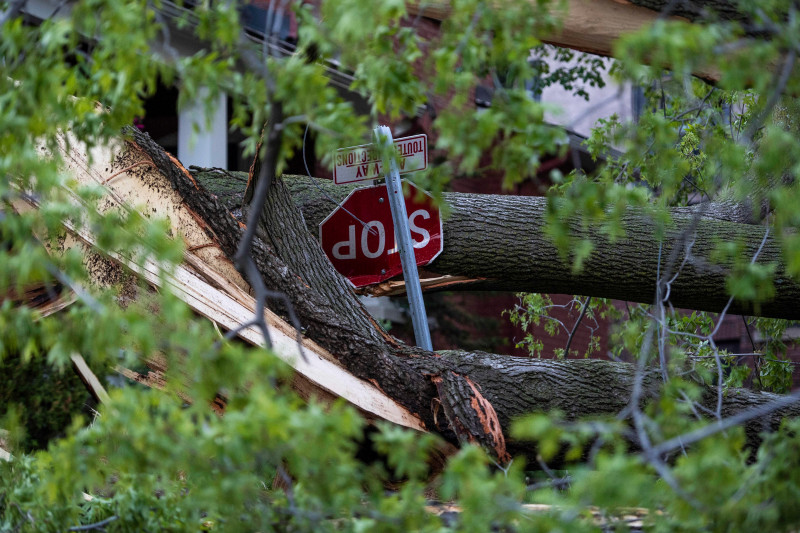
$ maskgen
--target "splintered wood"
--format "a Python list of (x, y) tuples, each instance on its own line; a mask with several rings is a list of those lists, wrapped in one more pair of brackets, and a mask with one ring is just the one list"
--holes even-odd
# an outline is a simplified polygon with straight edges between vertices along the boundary
[(108, 403), (109, 397), (107, 392), (97, 377), (91, 370), (82, 356), (78, 354), (72, 354), (71, 359), (74, 369), (90, 393), (98, 403)]
[[(550, 13), (560, 18), (561, 22), (559, 30), (548, 35), (537, 36), (544, 42), (562, 47), (603, 56), (613, 56), (615, 42), (623, 35), (634, 33), (661, 19), (673, 21), (686, 21), (687, 19), (673, 15), (665, 16), (657, 10), (635, 5), (627, 0), (566, 0), (561, 2), (552, 2), (549, 8)], [(448, 0), (425, 1), (415, 0), (406, 3), (409, 14), (443, 22), (452, 16), (452, 2)], [(693, 74), (710, 81), (720, 80), (719, 70), (710, 65)], [(498, 0), (494, 3), (497, 9), (502, 9), (505, 2)]]
[[(91, 156), (76, 143), (61, 143), (62, 157), (79, 185), (95, 184), (105, 187), (109, 192), (98, 205), (101, 212), (114, 209), (134, 209), (146, 217), (161, 217), (169, 220), (173, 237), (182, 239), (187, 249), (183, 263), (166, 275), (161, 267), (153, 261), (125, 257), (114, 250), (100, 250), (94, 235), (84, 228), (76, 228), (65, 222), (69, 235), (52, 253), (58, 253), (73, 246), (84, 246), (87, 257), (102, 251), (102, 263), (113, 263), (102, 268), (89, 268), (93, 281), (102, 286), (110, 284), (109, 276), (118, 281), (120, 273), (111, 271), (123, 267), (135, 273), (156, 288), (168, 288), (196, 312), (227, 330), (233, 330), (252, 319), (256, 306), (248, 285), (218, 246), (214, 233), (200, 218), (188, 208), (163, 175), (150, 163), (147, 155), (132, 142), (121, 141), (113, 145), (92, 151)], [(272, 353), (297, 370), (293, 385), (301, 396), (329, 400), (342, 397), (371, 419), (382, 419), (417, 430), (426, 430), (421, 420), (370, 383), (355, 377), (339, 365), (335, 357), (308, 339), (303, 339), (299, 344), (295, 330), (268, 309), (265, 314), (272, 343)], [(265, 346), (266, 342), (258, 328), (250, 326), (239, 331), (238, 336), (254, 346)], [(17, 210), (38, 208), (33, 199), (15, 201)]]

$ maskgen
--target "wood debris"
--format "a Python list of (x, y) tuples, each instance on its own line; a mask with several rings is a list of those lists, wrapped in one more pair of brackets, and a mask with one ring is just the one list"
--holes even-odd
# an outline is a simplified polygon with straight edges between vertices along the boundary
[[(255, 302), (249, 291), (249, 287), (216, 243), (214, 233), (188, 208), (163, 175), (151, 164), (141, 164), (150, 158), (132, 142), (120, 142), (92, 152), (91, 164), (87, 152), (77, 143), (68, 144), (61, 139), (61, 154), (78, 185), (103, 185), (109, 192), (101, 204), (101, 210), (134, 209), (149, 217), (162, 217), (168, 219), (176, 236), (184, 241), (187, 249), (184, 260), (172, 273), (162, 276), (162, 269), (154, 261), (127, 258), (112, 250), (100, 250), (93, 234), (89, 230), (76, 228), (65, 222), (69, 235), (51, 253), (60, 253), (73, 246), (84, 246), (87, 255), (99, 250), (106, 259), (135, 273), (155, 288), (167, 287), (195, 311), (226, 330), (232, 330), (250, 321), (255, 311)], [(407, 427), (424, 431), (424, 424), (414, 415), (371, 383), (357, 378), (342, 368), (334, 356), (306, 338), (299, 345), (294, 329), (268, 309), (265, 314), (273, 346), (272, 352), (296, 370), (293, 386), (302, 397), (329, 400), (342, 397), (371, 419), (382, 419)], [(265, 340), (257, 327), (247, 327), (238, 333), (238, 337), (255, 346), (265, 346)], [(94, 282), (101, 286), (107, 285), (108, 269), (99, 268), (91, 270)], [(19, 211), (38, 208), (34, 199), (15, 199), (14, 207)]]
[(80, 354), (71, 354), (71, 360), (75, 371), (90, 393), (98, 403), (105, 403), (109, 401), (109, 395), (95, 374), (93, 373), (84, 359)]

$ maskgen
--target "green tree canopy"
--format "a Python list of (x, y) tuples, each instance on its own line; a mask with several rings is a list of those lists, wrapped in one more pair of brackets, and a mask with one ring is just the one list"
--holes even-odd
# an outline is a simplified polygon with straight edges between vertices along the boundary
[[(85, 0), (58, 4), (44, 21), (32, 17), (25, 0), (0, 2), (0, 286), (0, 358), (42, 365), (45, 373), (66, 373), (76, 353), (103, 371), (162, 361), (164, 381), (157, 390), (130, 384), (116, 388), (91, 421), (79, 419), (45, 450), (23, 454), (21, 413), (31, 405), (2, 405), (2, 441), (15, 457), (0, 464), (0, 525), (7, 530), (422, 530), (575, 530), (633, 526), (642, 522), (657, 529), (788, 530), (797, 528), (797, 420), (779, 418), (796, 407), (795, 396), (739, 390), (744, 372), (713, 343), (720, 316), (675, 312), (670, 293), (688, 271), (723, 273), (721, 315), (733, 305), (757, 314), (796, 282), (800, 267), (797, 168), (797, 12), (793, 2), (692, 3), (704, 8), (680, 12), (693, 20), (661, 18), (615, 42), (613, 72), (618, 80), (647, 87), (648, 105), (637, 123), (603, 122), (586, 144), (596, 156), (621, 147), (597, 172), (554, 173), (537, 232), (549, 239), (564, 277), (577, 276), (646, 222), (653, 248), (641, 261), (656, 265), (651, 304), (631, 309), (612, 340), (614, 354), (631, 353), (635, 363), (525, 361), (522, 375), (558, 376), (526, 390), (510, 380), (500, 356), (478, 353), (426, 353), (398, 345), (352, 308), (335, 324), (325, 306), (345, 282), (297, 257), (318, 255), (280, 174), (312, 128), (318, 153), (363, 142), (380, 118), (398, 119), (436, 102), (436, 147), (446, 154), (423, 179), (436, 192), (451, 175), (480, 175), (485, 152), (510, 183), (532, 176), (544, 156), (566, 150), (566, 133), (544, 121), (545, 104), (532, 100), (525, 82), (540, 73), (530, 53), (556, 37), (566, 23), (547, 2), (451, 1), (436, 38), (426, 39), (415, 30), (425, 6), (355, 0), (294, 6), (301, 23), (297, 50), (289, 55), (276, 54), (272, 35), (255, 45), (242, 33), (237, 2), (168, 3)], [(424, 422), (429, 434), (385, 423), (369, 424), (349, 405), (306, 401), (291, 390), (291, 370), (267, 351), (222, 338), (208, 320), (194, 315), (170, 283), (185, 257), (185, 246), (166, 222), (132, 206), (109, 209), (105, 183), (82, 184), (75, 178), (111, 152), (122, 158), (137, 150), (168, 179), (183, 202), (198, 213), (253, 288), (260, 305), (283, 291), (292, 305), (277, 303), (278, 312), (296, 310), (305, 333), (337, 356), (348, 371), (375, 384)], [(137, 133), (126, 132), (160, 81), (179, 85), (184, 99), (228, 93), (233, 99), (232, 124), (246, 133), (243, 152), (259, 158), (260, 172), (251, 177), (244, 229), (211, 194)], [(570, 373), (581, 406), (616, 402), (614, 412), (563, 408), (514, 420), (490, 392), (494, 386), (547, 408)], [(774, 343), (767, 345), (759, 382), (764, 389), (787, 392), (787, 367)], [(331, 68), (353, 75), (349, 89), (367, 99), (370, 113), (361, 116), (328, 82)], [(33, 286), (52, 299), (69, 292), (76, 301), (52, 314), (25, 297)], [(471, 100), (475, 85), (488, 79), (496, 91), (490, 108), (477, 113)], [(201, 45), (193, 55), (180, 55), (170, 43), (177, 31), (190, 31)], [(426, 506), (428, 490), (457, 506), (457, 515), (440, 517)], [(780, 341), (785, 324), (764, 319), (758, 325), (768, 338)], [(531, 297), (518, 320), (531, 320), (547, 306)], [(708, 223), (709, 218), (751, 226), (738, 232)], [(223, 417), (208, 408), (220, 396), (226, 403)], [(279, 234), (283, 214), (291, 214), (289, 236)], [(96, 268), (107, 268), (106, 286), (97, 285)], [(570, 85), (574, 75), (554, 75), (549, 81)], [(596, 62), (577, 76), (595, 80)], [(149, 278), (129, 265), (154, 265)], [(488, 367), (500, 385), (478, 379)], [(762, 420), (774, 430), (753, 438)], [(713, 71), (713, 85), (693, 76)], [(91, 234), (95, 249), (78, 245)]]

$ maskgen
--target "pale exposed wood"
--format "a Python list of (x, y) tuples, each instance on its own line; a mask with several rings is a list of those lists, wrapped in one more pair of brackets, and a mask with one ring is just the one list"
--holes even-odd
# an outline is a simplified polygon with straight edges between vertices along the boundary
[[(659, 12), (634, 5), (629, 2), (618, 0), (567, 0), (566, 2), (552, 1), (550, 9), (551, 13), (560, 17), (563, 21), (562, 31), (558, 34), (540, 37), (546, 42), (560, 46), (606, 56), (612, 55), (614, 41), (624, 34), (637, 31), (659, 18)], [(408, 12), (415, 16), (421, 15), (428, 18), (440, 21), (446, 20), (452, 13), (451, 1), (412, 2), (407, 3)], [(499, 10), (508, 2), (497, 1), (496, 5)], [(668, 17), (672, 20), (686, 20), (679, 17)]]
[(109, 396), (107, 392), (96, 376), (89, 367), (84, 358), (80, 354), (72, 353), (71, 360), (75, 371), (83, 382), (87, 389), (98, 402), (105, 403), (109, 402)]
[[(269, 325), (274, 354), (289, 364), (308, 381), (327, 393), (345, 399), (360, 409), (380, 418), (417, 430), (426, 430), (421, 421), (373, 385), (357, 378), (333, 362), (333, 355), (322, 355), (313, 349), (313, 344), (304, 342), (303, 350), (309, 362), (303, 361), (295, 338), (284, 332), (292, 328), (270, 312), (266, 317)], [(196, 312), (228, 329), (235, 329), (252, 318), (255, 311), (255, 301), (248, 295), (249, 301), (242, 303), (204, 281), (198, 274), (180, 265), (173, 274), (164, 276), (166, 283), (162, 284), (160, 267), (150, 260), (138, 264), (112, 252), (109, 256), (143, 277), (149, 283), (157, 287), (167, 286)], [(239, 332), (239, 337), (256, 346), (265, 346), (265, 340), (257, 327), (251, 326)], [(89, 232), (67, 227), (72, 233), (85, 243), (94, 246), (96, 241)], [(314, 396), (314, 391), (301, 391), (306, 396)]]
[(435, 20), (442, 21), (446, 19), (451, 13), (451, 3), (448, 1), (426, 1), (424, 0), (418, 1), (413, 0), (406, 2), (408, 13), (414, 16), (421, 16)]
[(41, 319), (61, 311), (66, 308), (77, 300), (77, 298), (74, 292), (65, 290), (56, 300), (51, 301), (44, 305), (38, 308)]
[[(485, 278), (471, 278), (463, 276), (455, 276), (447, 275), (419, 280), (423, 291), (446, 290), (463, 285), (481, 281), (485, 281)], [(373, 296), (396, 296), (405, 294), (405, 282), (402, 280), (390, 280), (381, 283), (361, 288), (356, 290), (357, 293)]]
[[(562, 31), (558, 34), (544, 37), (545, 41), (555, 45), (606, 56), (612, 56), (614, 42), (622, 35), (638, 31), (659, 18), (659, 12), (613, 0), (568, 0), (564, 11), (558, 8), (559, 2), (554, 2), (554, 11), (562, 16), (563, 24)], [(668, 17), (673, 20), (686, 20), (676, 17)]]
[[(150, 371), (145, 375), (117, 365), (115, 371), (126, 378), (132, 381), (150, 388), (162, 391), (166, 390), (166, 381), (163, 375), (162, 371)], [(210, 407), (219, 415), (224, 415), (225, 399), (217, 396), (214, 401), (209, 403)], [(175, 394), (184, 402), (191, 404), (194, 400), (190, 397), (179, 390)]]
[[(204, 262), (194, 255), (187, 253), (184, 257), (185, 262), (189, 265), (208, 282), (226, 293), (243, 305), (254, 307), (254, 299), (249, 293), (244, 291), (237, 284), (232, 283), (210, 267)], [(265, 313), (268, 318), (268, 323), (271, 327), (279, 329), (287, 337), (294, 338), (296, 334), (293, 328), (270, 310), (266, 308)], [(308, 346), (313, 352), (317, 353), (326, 359), (338, 365), (334, 356), (320, 347), (310, 339), (303, 339), (304, 346)]]
[[(213, 244), (214, 235), (183, 203), (160, 173), (150, 165), (134, 165), (147, 156), (123, 142), (92, 153), (91, 166), (87, 154), (74, 142), (68, 151), (62, 142), (63, 155), (79, 183), (103, 183), (105, 174), (118, 174), (106, 186), (111, 193), (101, 202), (101, 210), (138, 207), (144, 215), (169, 216), (175, 232), (191, 247), (197, 244), (212, 244), (198, 251), (186, 254), (186, 264), (178, 266), (174, 272), (164, 275), (160, 266), (150, 260), (132, 260), (109, 250), (103, 250), (108, 258), (138, 274), (154, 287), (167, 287), (195, 311), (230, 331), (251, 320), (255, 311), (255, 301), (246, 291), (247, 286), (218, 247)], [(337, 363), (336, 358), (305, 338), (302, 343), (303, 359), (293, 328), (269, 310), (265, 315), (273, 345), (272, 352), (295, 369), (301, 378), (294, 381), (303, 397), (316, 396), (322, 398), (341, 397), (372, 417), (383, 419), (417, 430), (425, 430), (424, 423), (371, 383), (354, 377)], [(83, 244), (96, 249), (96, 240), (88, 230), (75, 228), (64, 222), (71, 235), (60, 244), (64, 249)], [(265, 340), (258, 328), (252, 326), (239, 331), (239, 337), (256, 346), (265, 346)], [(19, 210), (37, 207), (32, 199), (15, 201)]]
[(64, 309), (76, 301), (76, 296), (71, 290), (61, 287), (60, 293), (53, 295), (49, 290), (48, 286), (42, 283), (35, 283), (24, 287), (22, 294), (18, 294), (13, 287), (4, 288), (3, 292), (0, 295), (0, 302), (7, 300), (11, 301), (15, 305), (24, 305), (39, 312), (39, 318), (43, 318), (60, 311)]
[[(589, 506), (585, 508), (591, 515), (591, 519), (594, 524), (605, 528), (623, 524), (630, 528), (641, 528), (645, 526), (645, 519), (652, 514), (662, 514), (661, 510), (656, 512), (646, 508), (623, 508), (616, 510), (621, 514), (612, 517), (608, 516), (607, 511), (593, 506)], [(564, 511), (564, 508), (548, 504), (522, 504), (520, 508), (523, 512), (533, 514), (557, 514)], [(462, 508), (458, 504), (430, 504), (425, 507), (427, 511), (438, 516), (451, 513), (455, 514), (462, 513)]]
[(115, 371), (126, 378), (130, 380), (158, 390), (165, 390), (165, 384), (164, 380), (156, 376), (151, 371), (148, 376), (120, 366), (115, 367)]
[[(558, 46), (605, 56), (612, 56), (614, 43), (622, 35), (638, 31), (659, 18), (659, 12), (634, 5), (624, 0), (568, 0), (563, 3), (556, 1), (552, 2), (551, 12), (561, 17), (563, 24), (560, 33), (537, 36), (544, 42)], [(413, 1), (407, 3), (409, 13), (415, 16), (419, 15), (436, 20), (443, 21), (451, 15), (451, 3), (447, 1)], [(719, 73), (713, 67), (694, 73), (704, 79), (715, 80), (719, 78)], [(667, 20), (687, 20), (680, 17), (669, 16)], [(506, 2), (496, 2), (499, 9)]]
[[(126, 206), (139, 212), (147, 218), (161, 217), (168, 220), (173, 234), (184, 241), (187, 248), (227, 279), (245, 290), (250, 288), (228, 259), (214, 244), (215, 238), (213, 231), (184, 205), (182, 199), (151, 165), (142, 165), (150, 159), (132, 144), (119, 141), (91, 151), (91, 165), (87, 153), (78, 142), (68, 144), (62, 140), (59, 144), (65, 164), (65, 170), (70, 171), (81, 185), (102, 185), (109, 195), (98, 206), (101, 212)], [(110, 175), (115, 177), (112, 181), (105, 183)]]

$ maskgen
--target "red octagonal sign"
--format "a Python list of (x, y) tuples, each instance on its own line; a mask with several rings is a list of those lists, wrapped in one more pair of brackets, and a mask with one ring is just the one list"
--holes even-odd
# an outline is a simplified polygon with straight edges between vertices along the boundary
[[(336, 269), (356, 287), (360, 287), (381, 282), (403, 272), (396, 242), (392, 217), (385, 185), (357, 189), (351, 192), (340, 207), (331, 213), (319, 226), (321, 244), (326, 254)], [(435, 259), (442, 251), (442, 224), (438, 208), (434, 207), (432, 199), (428, 194), (408, 183), (409, 189), (405, 197), (405, 202), (417, 265), (426, 265)]]

